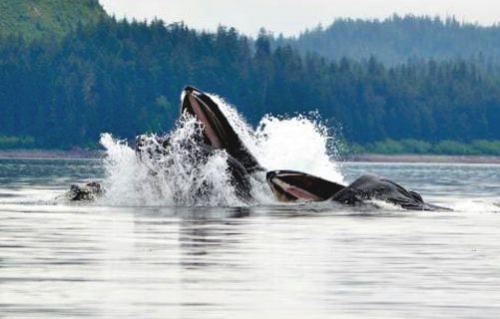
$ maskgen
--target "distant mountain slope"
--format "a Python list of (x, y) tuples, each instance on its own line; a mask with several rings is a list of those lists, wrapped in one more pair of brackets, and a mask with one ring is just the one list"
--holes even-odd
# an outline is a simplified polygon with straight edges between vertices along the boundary
[(319, 27), (313, 30), (307, 31), (295, 39), (280, 38), (276, 40), (277, 45), (290, 44), (304, 53), (311, 51), (326, 57), (337, 59), (345, 56), (357, 59), (366, 59), (373, 55), (379, 60), (387, 64), (405, 62), (410, 58), (417, 58), (441, 60), (459, 58), (467, 59), (471, 57), (489, 59), (500, 62), (500, 25), (485, 27), (472, 24), (463, 24), (452, 18), (444, 20), (437, 18), (408, 16), (402, 17), (396, 15), (385, 20), (363, 20), (339, 19), (326, 28)]
[(80, 23), (85, 24), (90, 22), (94, 22), (107, 15), (97, 0), (0, 0), (0, 35), (20, 34), (26, 39), (32, 39), (37, 38), (44, 34), (50, 33), (61, 35), (73, 29)]

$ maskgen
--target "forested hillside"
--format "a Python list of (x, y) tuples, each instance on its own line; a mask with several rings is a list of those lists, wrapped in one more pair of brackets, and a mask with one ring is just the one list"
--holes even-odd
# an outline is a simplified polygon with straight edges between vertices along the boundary
[(500, 25), (488, 27), (480, 26), (468, 23), (461, 23), (452, 17), (444, 20), (437, 18), (408, 16), (402, 17), (395, 15), (393, 17), (383, 20), (338, 19), (326, 27), (320, 27), (305, 32), (295, 39), (288, 39), (282, 38), (276, 39), (276, 45), (289, 44), (303, 53), (315, 52), (327, 58), (339, 59), (345, 56), (358, 60), (367, 59), (372, 55), (385, 64), (392, 65), (406, 62), (409, 58), (423, 59), (446, 60), (459, 58), (466, 59), (472, 58), (498, 64), (500, 60)]
[(374, 58), (362, 63), (344, 58), (334, 62), (313, 54), (303, 57), (289, 46), (272, 49), (269, 37), (263, 34), (255, 41), (255, 49), (250, 46), (251, 41), (234, 30), (221, 28), (215, 33), (200, 33), (181, 25), (165, 26), (160, 20), (150, 24), (119, 21), (110, 18), (93, 25), (81, 26), (57, 43), (41, 39), (27, 43), (20, 39), (3, 39), (0, 43), (0, 136), (22, 136), (24, 143), (38, 147), (63, 148), (95, 145), (101, 132), (111, 132), (125, 139), (143, 132), (169, 129), (178, 115), (179, 92), (187, 83), (225, 97), (254, 124), (266, 113), (287, 114), (317, 110), (324, 120), (340, 128), (348, 141), (365, 145), (390, 138), (397, 140), (413, 138), (429, 142), (448, 140), (467, 142), (479, 139), (500, 140), (500, 73), (488, 69), (484, 64), (456, 59), (443, 62), (414, 62), (388, 68)]
[(66, 0), (0, 0), (0, 36), (15, 36), (19, 35), (28, 40), (53, 35), (59, 37), (76, 28), (78, 24), (94, 23), (107, 15), (98, 2), (98, 0), (80, 0), (76, 1)]

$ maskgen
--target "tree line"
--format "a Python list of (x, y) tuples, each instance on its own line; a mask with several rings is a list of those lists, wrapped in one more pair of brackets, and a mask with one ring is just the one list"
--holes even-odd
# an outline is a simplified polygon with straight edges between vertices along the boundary
[(404, 16), (393, 15), (392, 17), (382, 20), (347, 19), (343, 18), (335, 20), (331, 25), (325, 27), (321, 26), (306, 31), (294, 38), (277, 37), (274, 42), (278, 47), (288, 43), (304, 54), (308, 52), (315, 52), (325, 57), (339, 59), (345, 56), (360, 60), (369, 59), (372, 55), (385, 64), (390, 65), (405, 63), (409, 58), (416, 59), (433, 59), (441, 61), (458, 58), (483, 60), (493, 65), (498, 65), (500, 61), (500, 25), (485, 26), (469, 23), (459, 22), (455, 17), (449, 17), (445, 19), (438, 17), (408, 15)]
[(146, 131), (159, 132), (170, 129), (178, 115), (180, 90), (186, 85), (194, 85), (203, 90), (219, 94), (232, 104), (254, 125), (264, 114), (287, 115), (317, 111), (326, 123), (338, 129), (347, 142), (366, 145), (386, 140), (415, 139), (431, 143), (448, 140), (466, 143), (476, 140), (500, 140), (500, 73), (488, 67), (487, 61), (452, 59), (444, 61), (416, 60), (393, 66), (386, 66), (374, 57), (362, 61), (346, 58), (331, 60), (316, 54), (302, 54), (288, 45), (272, 46), (272, 37), (264, 32), (254, 41), (238, 33), (235, 29), (221, 27), (214, 33), (194, 31), (182, 24), (165, 25), (161, 20), (148, 23), (120, 21), (109, 18), (92, 25), (79, 26), (62, 39), (46, 38), (25, 42), (21, 37), (11, 36), (0, 38), (0, 136), (18, 138), (33, 147), (46, 148), (95, 147), (101, 132), (110, 132), (122, 138), (131, 138)]

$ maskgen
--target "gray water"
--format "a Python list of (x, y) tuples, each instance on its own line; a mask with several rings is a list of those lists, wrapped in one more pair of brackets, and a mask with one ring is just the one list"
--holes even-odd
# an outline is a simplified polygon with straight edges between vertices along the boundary
[(99, 161), (55, 160), (0, 160), (0, 318), (23, 317), (65, 318), (69, 317), (192, 318), (500, 318), (500, 165), (424, 164), (378, 164), (346, 163), (341, 168), (348, 181), (365, 172), (379, 173), (420, 192), (431, 202), (455, 208), (455, 212), (405, 212), (394, 207), (351, 209), (331, 204), (314, 204), (211, 208), (165, 207), (113, 207), (96, 204), (73, 205), (60, 199), (69, 184), (102, 177), (103, 172)]

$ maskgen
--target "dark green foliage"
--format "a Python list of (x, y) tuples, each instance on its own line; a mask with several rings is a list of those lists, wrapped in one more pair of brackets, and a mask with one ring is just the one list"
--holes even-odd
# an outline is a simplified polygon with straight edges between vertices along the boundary
[(33, 137), (29, 136), (0, 136), (0, 149), (26, 149), (33, 148), (35, 145), (35, 140)]
[(80, 24), (94, 23), (107, 15), (97, 0), (78, 0), (74, 1), (66, 0), (0, 0), (0, 36), (20, 36), (28, 40), (45, 37), (49, 34), (59, 37), (74, 29)]
[(481, 140), (477, 140), (472, 142), (472, 146), (476, 154), (493, 155), (495, 155), (500, 156), (500, 141), (491, 141)]
[(500, 26), (483, 27), (478, 25), (458, 22), (455, 18), (449, 18), (445, 20), (438, 18), (395, 15), (385, 20), (338, 19), (326, 28), (320, 26), (312, 30), (306, 31), (297, 38), (290, 39), (281, 37), (276, 39), (276, 45), (289, 44), (303, 53), (315, 52), (327, 58), (338, 59), (346, 56), (359, 60), (368, 59), (372, 55), (384, 63), (391, 65), (404, 63), (409, 59), (425, 59), (444, 60), (460, 58), (474, 58), (496, 63), (500, 62)]
[[(221, 28), (215, 33), (199, 33), (179, 24), (166, 26), (159, 20), (150, 24), (119, 21), (107, 17), (94, 25), (80, 26), (61, 40), (54, 42), (47, 38), (26, 42), (18, 36), (0, 39), (0, 136), (33, 136), (37, 147), (54, 148), (84, 147), (95, 145), (101, 132), (110, 132), (122, 138), (131, 138), (146, 131), (164, 131), (170, 129), (178, 115), (180, 91), (187, 84), (219, 94), (235, 105), (254, 125), (265, 113), (286, 114), (305, 113), (315, 109), (328, 123), (339, 123), (345, 140), (363, 145), (373, 144), (378, 141), (415, 139), (426, 142), (405, 142), (403, 149), (413, 148), (414, 152), (423, 153), (442, 140), (452, 140), (469, 144), (476, 140), (500, 140), (500, 73), (489, 69), (485, 63), (457, 59), (441, 62), (411, 62), (388, 68), (373, 57), (361, 63), (345, 58), (333, 62), (313, 54), (302, 56), (289, 46), (271, 48), (270, 39), (263, 31), (252, 48), (250, 39), (240, 35), (233, 29)], [(379, 146), (391, 152), (400, 151), (400, 146), (391, 141)], [(477, 147), (491, 152), (492, 145), (479, 141)], [(457, 145), (443, 144), (439, 149), (444, 152)]]

